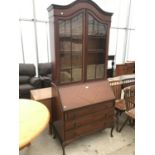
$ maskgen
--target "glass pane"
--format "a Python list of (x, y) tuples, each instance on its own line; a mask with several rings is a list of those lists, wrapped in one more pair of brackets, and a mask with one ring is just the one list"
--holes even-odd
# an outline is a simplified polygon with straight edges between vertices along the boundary
[(65, 69), (67, 70), (61, 70), (60, 73), (60, 82), (62, 83), (66, 83), (71, 82), (71, 70), (69, 69)]
[(73, 68), (72, 71), (72, 81), (74, 82), (83, 80), (82, 79), (82, 68)]
[(91, 64), (104, 64), (104, 58), (103, 53), (89, 53), (88, 56), (88, 65)]
[(92, 79), (103, 78), (104, 76), (104, 65), (105, 61), (104, 52), (106, 49), (106, 41), (107, 25), (99, 22), (95, 18), (90, 15), (88, 15), (88, 50), (87, 67), (87, 78), (88, 80)]
[(98, 23), (98, 35), (103, 36), (107, 35), (106, 34), (107, 26), (104, 24)]
[(90, 51), (94, 51), (101, 50), (103, 53), (103, 49), (105, 49), (106, 42), (105, 38), (99, 37), (89, 37), (88, 40), (89, 38), (88, 43), (88, 50)]
[(107, 25), (105, 24), (103, 24), (99, 22), (94, 18), (90, 15), (88, 15), (88, 35), (101, 36), (105, 36), (106, 34), (107, 29)]
[(82, 31), (83, 33), (82, 24), (82, 14), (78, 14), (78, 15), (74, 17), (69, 20), (60, 20), (59, 22), (59, 26), (60, 44), (60, 66), (61, 70), (60, 77), (61, 83), (65, 83), (72, 82), (81, 81), (82, 79), (82, 52), (83, 48), (82, 39)]
[(78, 54), (73, 54), (72, 57), (72, 68), (79, 67), (83, 66), (82, 65), (82, 55)]
[(61, 69), (70, 69), (71, 67), (71, 54), (67, 53), (69, 54), (60, 54), (60, 63)]
[(73, 52), (77, 52), (82, 53), (82, 40), (74, 40), (76, 39), (72, 40), (72, 50)]
[(66, 51), (71, 51), (71, 41), (66, 39), (67, 40), (63, 39), (65, 40), (61, 40), (60, 43), (60, 51), (62, 52), (66, 52), (64, 51), (68, 52)]
[(87, 73), (87, 78), (88, 80), (98, 78), (103, 78), (104, 76), (104, 60), (103, 53), (96, 53), (98, 54), (94, 53), (90, 53), (88, 54), (88, 58)]
[(59, 35), (62, 36), (69, 37), (71, 34), (71, 27), (70, 20), (59, 20)]
[(103, 78), (104, 76), (104, 64), (97, 64), (96, 67), (96, 78)]
[(95, 79), (95, 66), (97, 65), (94, 64), (92, 65), (87, 65), (87, 80)]
[(78, 15), (73, 18), (72, 19), (72, 36), (77, 35), (82, 35), (82, 14), (80, 14)]

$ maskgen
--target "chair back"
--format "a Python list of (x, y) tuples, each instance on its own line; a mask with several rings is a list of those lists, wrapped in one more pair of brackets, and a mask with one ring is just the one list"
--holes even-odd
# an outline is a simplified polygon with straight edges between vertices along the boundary
[(48, 76), (46, 75), (51, 74), (52, 71), (51, 70), (52, 64), (50, 63), (39, 63), (38, 66), (38, 74), (41, 76)]
[(126, 109), (127, 111), (135, 107), (135, 85), (130, 85), (132, 86), (129, 86), (125, 88), (124, 89), (124, 96), (126, 107)]
[(112, 89), (115, 96), (115, 100), (120, 99), (121, 99), (122, 83), (122, 81), (118, 80), (111, 80), (113, 81), (109, 81), (109, 83)]
[(36, 74), (35, 65), (33, 64), (26, 64), (20, 63), (19, 66), (19, 76), (27, 76), (34, 77)]
[(127, 86), (135, 85), (135, 78), (126, 78), (128, 79), (123, 79), (122, 82), (122, 88), (129, 87)]

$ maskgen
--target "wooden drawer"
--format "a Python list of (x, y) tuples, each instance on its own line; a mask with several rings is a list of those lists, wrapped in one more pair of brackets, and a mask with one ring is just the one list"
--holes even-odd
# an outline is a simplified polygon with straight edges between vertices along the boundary
[(106, 109), (102, 111), (97, 112), (87, 115), (86, 115), (83, 117), (77, 118), (76, 123), (76, 127), (84, 126), (85, 125), (93, 123), (91, 122), (101, 121), (101, 123), (103, 119), (104, 120), (114, 115), (114, 111), (113, 108), (108, 109), (110, 108)]
[(114, 121), (112, 117), (109, 119), (107, 119), (107, 121), (103, 119), (95, 121), (92, 121), (91, 123), (83, 125), (79, 127), (77, 127), (71, 130), (65, 131), (65, 140), (69, 140), (80, 137), (84, 135), (89, 135), (89, 134), (94, 132), (108, 127), (112, 127), (114, 123)]
[(70, 120), (74, 120), (80, 117), (84, 117), (82, 116), (90, 114), (100, 111), (104, 111), (102, 110), (113, 107), (113, 103), (114, 104), (112, 101), (110, 102), (111, 101), (107, 102), (96, 104), (92, 106), (85, 107), (78, 109), (66, 112), (65, 113), (65, 121)]
[(91, 123), (84, 126), (82, 126), (76, 129), (76, 136), (81, 136), (89, 134), (99, 130), (103, 129), (107, 127), (106, 125), (107, 125), (105, 121), (106, 120), (101, 119), (103, 120), (99, 120)]
[(64, 126), (65, 130), (69, 130), (77, 128), (76, 127), (76, 120), (71, 120), (69, 121), (65, 121), (65, 125)]
[(65, 121), (65, 130), (68, 130), (77, 128), (84, 125), (89, 124), (96, 121), (100, 120), (101, 121), (105, 119), (105, 120), (110, 118), (113, 119), (114, 115), (114, 108), (107, 108), (102, 110), (101, 110), (97, 112), (96, 112), (86, 115), (76, 118), (73, 120), (71, 120)]

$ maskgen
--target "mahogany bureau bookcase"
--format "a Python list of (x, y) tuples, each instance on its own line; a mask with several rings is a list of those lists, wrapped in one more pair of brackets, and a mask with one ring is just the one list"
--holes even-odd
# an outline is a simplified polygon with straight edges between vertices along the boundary
[(48, 8), (50, 36), (51, 55), (52, 65), (52, 92), (54, 101), (52, 104), (52, 114), (54, 130), (57, 134), (63, 146), (80, 137), (94, 132), (109, 127), (113, 128), (114, 122), (114, 96), (107, 80), (107, 66), (108, 56), (109, 34), (112, 13), (109, 13), (102, 10), (97, 4), (90, 0), (77, 0), (69, 4), (64, 6), (51, 4)]

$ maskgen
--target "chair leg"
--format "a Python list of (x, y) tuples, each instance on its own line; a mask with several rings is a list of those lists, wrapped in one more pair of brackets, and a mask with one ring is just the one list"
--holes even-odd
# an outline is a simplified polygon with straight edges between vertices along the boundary
[(53, 132), (53, 128), (51, 123), (49, 123), (49, 134), (53, 135), (52, 134)]
[(119, 127), (119, 112), (117, 110), (116, 115), (116, 131), (118, 131)]
[(113, 137), (113, 134), (114, 124), (111, 129), (111, 137)]
[(65, 146), (62, 145), (63, 155), (65, 155)]
[(127, 116), (127, 118), (124, 122), (119, 131), (120, 132), (121, 132), (123, 128), (126, 124), (128, 122), (129, 118)]
[(53, 137), (53, 139), (56, 139), (56, 132), (54, 126), (52, 129)]

